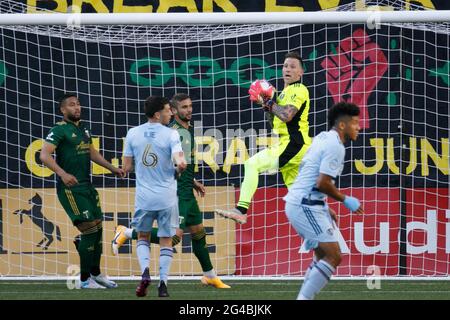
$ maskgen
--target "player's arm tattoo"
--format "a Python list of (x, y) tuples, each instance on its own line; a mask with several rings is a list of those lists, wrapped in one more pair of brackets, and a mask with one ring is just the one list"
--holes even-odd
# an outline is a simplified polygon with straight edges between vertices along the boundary
[(290, 122), (294, 117), (298, 111), (298, 109), (292, 105), (288, 105), (282, 106), (279, 105), (274, 103), (272, 107), (272, 113), (276, 116), (282, 121), (286, 123), (286, 122)]

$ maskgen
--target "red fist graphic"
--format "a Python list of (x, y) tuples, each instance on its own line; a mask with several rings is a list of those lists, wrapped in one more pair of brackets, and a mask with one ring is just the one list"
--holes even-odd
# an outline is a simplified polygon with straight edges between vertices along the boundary
[(375, 88), (377, 84), (388, 68), (387, 60), (382, 50), (376, 43), (371, 41), (364, 29), (356, 29), (351, 37), (346, 38), (341, 41), (337, 49), (337, 53), (332, 53), (322, 61), (321, 65), (327, 72), (326, 76), (328, 89), (335, 103), (342, 101), (353, 102), (361, 108), (360, 121), (361, 128), (369, 128), (369, 116), (367, 108), (367, 101), (370, 94)]

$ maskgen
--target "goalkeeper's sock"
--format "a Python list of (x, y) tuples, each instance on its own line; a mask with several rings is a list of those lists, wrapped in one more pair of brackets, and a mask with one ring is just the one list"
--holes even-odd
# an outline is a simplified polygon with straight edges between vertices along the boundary
[(195, 255), (200, 263), (201, 267), (204, 272), (213, 269), (213, 268), (207, 246), (206, 241), (206, 234), (204, 229), (203, 229), (198, 232), (194, 234), (191, 235), (192, 239), (192, 248)]
[(246, 207), (245, 208), (242, 204), (242, 202), (239, 202), (236, 208), (243, 214), (247, 214), (248, 207), (250, 205), (246, 204), (248, 206)]
[(249, 161), (246, 161), (244, 167), (245, 168), (244, 179), (241, 185), (240, 194), (238, 205), (238, 209), (240, 207), (246, 209), (248, 209), (258, 185), (259, 175), (257, 166)]
[(91, 233), (85, 233), (90, 231), (87, 231), (81, 235), (79, 244), (78, 245), (78, 249), (80, 257), (80, 275), (81, 281), (87, 281), (86, 274), (89, 278), (91, 266), (93, 262), (95, 251), (95, 247), (97, 240), (97, 232)]
[(149, 268), (150, 258), (150, 243), (146, 240), (138, 240), (137, 243), (137, 248), (136, 250), (141, 272), (142, 275), (144, 273), (146, 268)]
[(159, 267), (160, 273), (160, 281), (164, 281), (167, 285), (168, 276), (173, 257), (173, 248), (171, 247), (161, 247), (160, 252), (159, 262), (160, 268)]
[(324, 288), (329, 281), (331, 276), (335, 272), (335, 268), (328, 263), (322, 259), (322, 260), (318, 261), (314, 267), (310, 272), (308, 279), (308, 281), (304, 282), (298, 295), (297, 300), (310, 300), (314, 299), (315, 295), (320, 292), (320, 290)]
[(97, 233), (96, 232), (97, 237), (96, 240), (95, 247), (92, 264), (90, 269), (90, 273), (95, 276), (97, 276), (101, 273), (100, 270), (100, 264), (102, 253), (102, 247), (103, 249), (102, 240), (102, 234), (103, 228), (99, 226)]

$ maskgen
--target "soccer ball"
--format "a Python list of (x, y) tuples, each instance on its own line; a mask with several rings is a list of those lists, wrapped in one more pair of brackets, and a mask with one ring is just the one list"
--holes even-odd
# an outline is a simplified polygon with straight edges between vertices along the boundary
[(255, 80), (251, 85), (249, 91), (250, 96), (250, 100), (258, 104), (262, 104), (264, 100), (271, 99), (272, 99), (275, 93), (275, 89), (267, 80), (263, 79), (261, 80)]
[(273, 98), (275, 92), (275, 88), (266, 80), (264, 79), (262, 80), (258, 80), (261, 88), (262, 89), (261, 94), (263, 97), (271, 99)]

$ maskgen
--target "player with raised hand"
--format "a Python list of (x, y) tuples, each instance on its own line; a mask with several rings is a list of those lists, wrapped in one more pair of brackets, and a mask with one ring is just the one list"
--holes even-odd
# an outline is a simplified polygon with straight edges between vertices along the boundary
[(289, 189), (298, 173), (298, 167), (311, 142), (309, 135), (309, 126), (308, 117), (310, 102), (308, 89), (300, 81), (304, 72), (302, 59), (297, 52), (289, 52), (285, 56), (282, 72), (283, 72), (284, 88), (280, 95), (274, 101), (275, 89), (267, 80), (256, 80), (249, 88), (250, 100), (260, 105), (266, 113), (269, 122), (274, 131), (279, 137), (278, 143), (259, 152), (246, 161), (244, 165), (245, 171), (244, 178), (240, 190), (240, 195), (237, 207), (231, 210), (215, 209), (216, 213), (224, 217), (229, 218), (241, 224), (246, 223), (247, 219), (247, 212), (258, 185), (259, 174), (266, 171), (280, 169), (284, 182)]
[(314, 249), (314, 260), (309, 267), (297, 299), (302, 300), (312, 300), (315, 296), (327, 283), (341, 261), (341, 253), (335, 230), (336, 214), (329, 207), (326, 201), (327, 195), (343, 203), (350, 211), (360, 214), (365, 213), (358, 199), (341, 193), (335, 186), (334, 181), (342, 172), (344, 164), (345, 152), (344, 143), (350, 140), (356, 141), (359, 131), (359, 118), (360, 110), (355, 104), (341, 102), (330, 108), (328, 116), (330, 131), (321, 133), (315, 137), (312, 144), (301, 163), (298, 176), (285, 197), (286, 205), (285, 210), (289, 221), (297, 232), (304, 240), (306, 250)]

